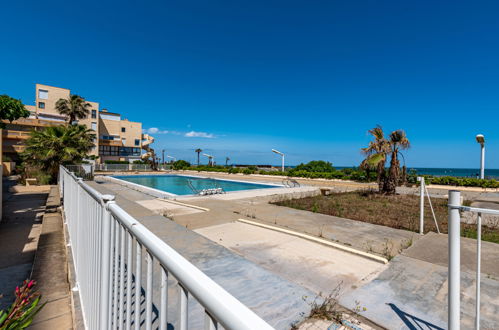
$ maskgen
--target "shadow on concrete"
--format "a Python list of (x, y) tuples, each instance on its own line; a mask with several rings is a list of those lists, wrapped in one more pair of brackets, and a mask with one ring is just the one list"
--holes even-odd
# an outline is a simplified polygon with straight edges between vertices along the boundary
[(4, 202), (3, 209), (3, 218), (0, 224), (0, 248), (2, 252), (0, 255), (0, 294), (4, 294), (4, 298), (0, 300), (0, 309), (9, 305), (14, 298), (13, 292), (15, 287), (30, 276), (33, 260), (35, 255), (39, 232), (31, 230), (37, 226), (39, 231), (41, 220), (48, 193), (20, 193), (18, 194), (13, 194)]
[(388, 304), (397, 315), (404, 323), (410, 330), (416, 330), (425, 328), (439, 330), (444, 330), (444, 329), (424, 320), (417, 317), (413, 315), (407, 313), (399, 309), (396, 305), (392, 303), (388, 303)]
[(34, 224), (41, 224), (41, 216), (45, 208), (45, 203), (47, 199), (47, 193), (22, 193), (20, 194), (15, 194), (4, 203), (3, 212), (3, 218), (0, 224), (0, 243), (2, 250), (2, 255), (0, 258), (0, 268), (27, 262), (32, 262), (36, 248), (25, 249), (26, 244), (32, 243), (38, 239), (38, 237), (29, 237)]

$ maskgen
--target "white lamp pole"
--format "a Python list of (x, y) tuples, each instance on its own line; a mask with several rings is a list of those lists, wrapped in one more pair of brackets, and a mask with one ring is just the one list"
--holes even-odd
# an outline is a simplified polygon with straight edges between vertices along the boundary
[(277, 154), (281, 155), (282, 159), (282, 172), (284, 172), (284, 159), (285, 157), (283, 153), (278, 151), (274, 149), (272, 149), (272, 153), (273, 152)]
[(206, 154), (202, 154), (207, 157), (208, 157), (209, 163), (209, 165), (213, 165), (214, 156)]
[(484, 171), (485, 163), (484, 165), (485, 159), (485, 145), (484, 147), (485, 142), (484, 135), (480, 134), (479, 134), (477, 135), (476, 136), (476, 140), (481, 146), (481, 153), (480, 172), (480, 179), (484, 179)]
[[(475, 328), (480, 330), (480, 311), (481, 301), (480, 297), (481, 289), (480, 277), (481, 271), (481, 236), (482, 214), (478, 212), (477, 221), (477, 259), (476, 282), (476, 306), (475, 315), (476, 313), (475, 322)], [(476, 135), (476, 140), (481, 146), (480, 176), (480, 179), (484, 179), (484, 171), (485, 163), (484, 165), (485, 155), (485, 140), (483, 134)], [(450, 205), (450, 198), (449, 203)]]

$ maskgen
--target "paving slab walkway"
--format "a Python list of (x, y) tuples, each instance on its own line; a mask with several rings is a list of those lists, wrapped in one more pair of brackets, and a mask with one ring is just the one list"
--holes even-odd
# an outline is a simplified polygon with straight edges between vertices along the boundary
[[(314, 293), (301, 286), (287, 280), (238, 255), (202, 236), (162, 216), (156, 214), (137, 203), (135, 192), (113, 189), (113, 186), (88, 182), (91, 186), (102, 193), (115, 195), (117, 204), (134, 217), (155, 234), (234, 296), (277, 329), (289, 329), (294, 322), (303, 320), (304, 315), (309, 315), (310, 307), (301, 297), (306, 296), (313, 297)], [(169, 298), (172, 302), (169, 314), (169, 322), (174, 328), (177, 324), (177, 287), (172, 279), (169, 283)], [(197, 304), (189, 304), (190, 314), (190, 326), (194, 329), (201, 328), (204, 317), (202, 311)], [(158, 287), (154, 292), (153, 300), (159, 307), (159, 295), (160, 291)], [(153, 277), (160, 278), (159, 267), (155, 267)]]
[(47, 303), (42, 310), (37, 314), (30, 328), (36, 330), (69, 329), (73, 329), (73, 320), (72, 305), (68, 275), (68, 265), (64, 235), (63, 221), (60, 213), (57, 208), (60, 204), (59, 187), (52, 187), (50, 191), (46, 206), (47, 210), (43, 217), (42, 231), (40, 236), (33, 267), (32, 277), (37, 283), (37, 288), (42, 294), (42, 300)]
[[(445, 329), (447, 322), (447, 300), (448, 286), (447, 275), (448, 237), (444, 234), (429, 233), (419, 240), (411, 247), (392, 260), (387, 269), (371, 281), (353, 292), (348, 294), (339, 301), (347, 307), (355, 306), (355, 300), (360, 301), (367, 309), (364, 316), (390, 329)], [(481, 309), (481, 323), (482, 329), (499, 329), (499, 263), (499, 245), (487, 242), (482, 242)], [(461, 238), (461, 325), (463, 329), (471, 329), (474, 325), (476, 272), (476, 240)]]
[(235, 222), (197, 229), (196, 232), (227, 248), (273, 272), (312, 291), (317, 294), (327, 295), (339, 288), (342, 293), (349, 292), (375, 276), (385, 268), (385, 264), (356, 255), (331, 247), (287, 234), (243, 223)]
[(13, 291), (17, 286), (30, 277), (35, 254), (38, 244), (38, 240), (41, 230), (41, 222), (47, 198), (47, 191), (43, 192), (28, 192), (5, 195), (6, 199), (3, 205), (3, 217), (0, 223), (0, 260), (0, 294), (5, 295), (0, 301), (0, 309), (3, 309), (12, 303), (14, 299)]

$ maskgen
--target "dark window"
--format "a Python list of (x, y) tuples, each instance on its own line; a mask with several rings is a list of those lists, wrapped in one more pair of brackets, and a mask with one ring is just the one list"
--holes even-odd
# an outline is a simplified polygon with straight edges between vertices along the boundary
[(45, 109), (45, 102), (38, 102), (38, 107), (41, 109)]
[(139, 139), (135, 139), (135, 146), (139, 146), (140, 144), (140, 140)]
[(92, 110), (91, 113), (91, 118), (95, 119), (96, 117), (97, 119), (97, 114), (96, 110)]
[(122, 127), (121, 130), (121, 132), (126, 132), (126, 128), (124, 127)]

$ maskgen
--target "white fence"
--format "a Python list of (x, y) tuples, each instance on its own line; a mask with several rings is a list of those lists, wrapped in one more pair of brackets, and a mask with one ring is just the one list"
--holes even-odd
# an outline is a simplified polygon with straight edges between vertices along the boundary
[[(219, 324), (228, 329), (272, 329), (268, 324), (151, 232), (114, 202), (114, 196), (101, 194), (65, 168), (60, 167), (60, 187), (63, 200), (65, 222), (68, 229), (77, 285), (80, 297), (84, 321), (86, 329), (149, 329), (156, 328), (167, 330), (169, 323), (176, 329), (186, 330), (193, 313), (188, 307), (188, 303), (195, 299), (204, 310), (204, 329), (217, 329)], [(153, 278), (153, 265), (160, 268), (161, 278)], [(153, 296), (158, 298), (153, 303)]]
[(95, 171), (109, 171), (113, 172), (128, 171), (152, 171), (151, 166), (150, 164), (96, 164), (95, 167)]
[(460, 211), (467, 211), (477, 214), (477, 257), (476, 282), (475, 329), (480, 329), (480, 314), (481, 304), (480, 300), (481, 288), (480, 283), (481, 279), (481, 238), (482, 214), (488, 214), (499, 215), (499, 210), (488, 209), (469, 207), (461, 205), (461, 195), (460, 191), (449, 190), (449, 202), (448, 206), (449, 210), (448, 227), (449, 260), (448, 269), (448, 328), (451, 330), (460, 329), (460, 262), (461, 216)]

